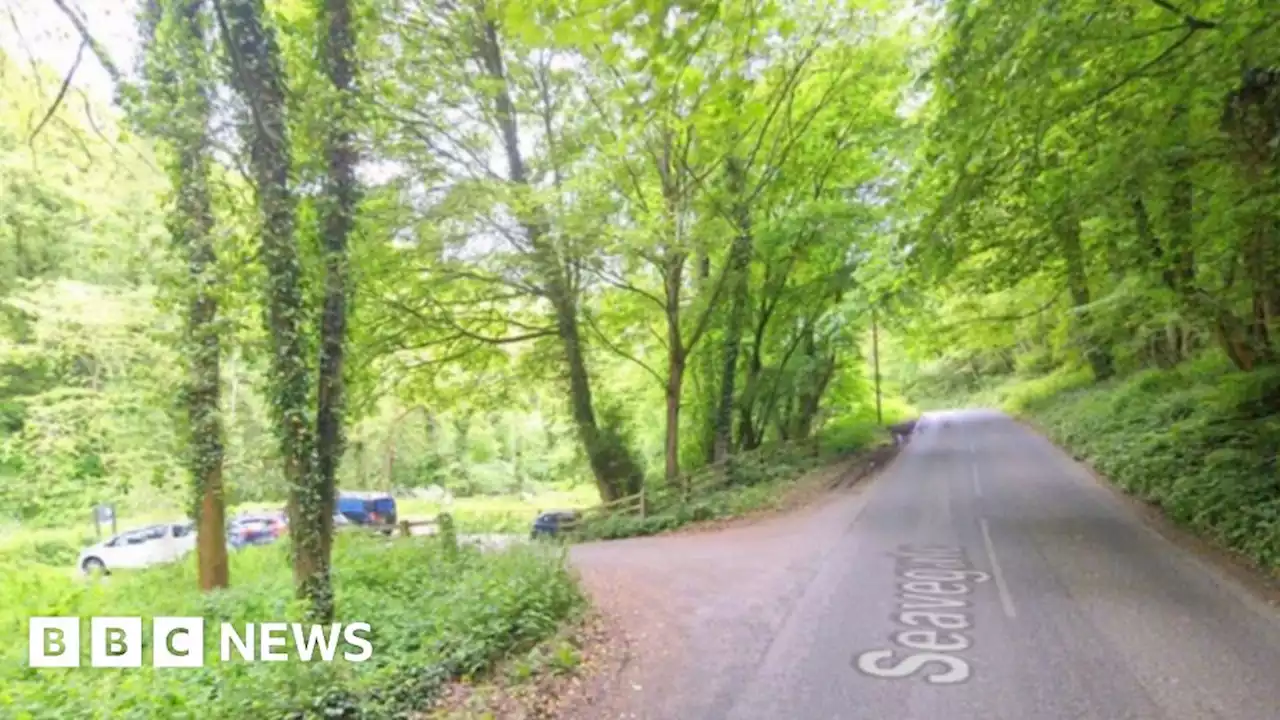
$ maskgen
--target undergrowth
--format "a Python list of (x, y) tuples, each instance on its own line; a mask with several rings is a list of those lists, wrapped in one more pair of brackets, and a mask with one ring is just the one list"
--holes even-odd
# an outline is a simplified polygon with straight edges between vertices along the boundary
[(301, 620), (301, 611), (294, 601), (286, 543), (246, 549), (233, 554), (230, 589), (203, 595), (198, 592), (193, 560), (133, 573), (115, 573), (104, 583), (71, 579), (65, 564), (56, 569), (32, 560), (0, 564), (0, 631), (8, 638), (26, 638), (28, 617), (44, 615), (141, 615), (148, 636), (152, 616), (203, 616), (206, 620), (206, 666), (196, 669), (152, 669), (148, 648), (141, 669), (88, 668), (88, 620), (81, 631), (82, 668), (27, 668), (25, 642), (10, 642), (0, 654), (0, 716), (24, 720), (238, 718), (393, 718), (427, 708), (448, 679), (483, 673), (507, 653), (526, 650), (554, 632), (583, 602), (560, 552), (544, 546), (483, 555), (465, 547), (454, 556), (431, 538), (384, 540), (355, 534), (338, 536), (334, 551), (334, 584), (340, 623), (369, 622), (373, 655), (367, 662), (310, 662), (220, 662), (217, 624)]
[(798, 479), (818, 466), (829, 463), (836, 457), (870, 447), (883, 440), (884, 431), (873, 424), (865, 422), (832, 423), (815, 442), (780, 444), (734, 455), (722, 471), (707, 467), (692, 478), (693, 487), (709, 487), (702, 483), (708, 474), (719, 473), (720, 482), (685, 499), (681, 493), (659, 488), (654, 492), (651, 510), (644, 518), (634, 514), (615, 514), (587, 520), (575, 534), (577, 540), (615, 539), (656, 534), (679, 528), (690, 523), (729, 518), (780, 507), (795, 488)]

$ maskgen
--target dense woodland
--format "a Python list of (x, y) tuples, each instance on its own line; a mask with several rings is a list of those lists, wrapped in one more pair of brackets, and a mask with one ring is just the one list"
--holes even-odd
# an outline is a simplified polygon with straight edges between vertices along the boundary
[(1050, 3), (1014, 2), (948, 2), (925, 83), (932, 91), (919, 133), (913, 133), (910, 190), (898, 196), (911, 228), (900, 236), (912, 255), (908, 268), (911, 308), (895, 338), (905, 362), (894, 370), (912, 396), (992, 401), (1035, 417), (1058, 440), (1139, 497), (1268, 568), (1280, 567), (1280, 208), (1280, 11), (1266, 3), (1164, 1)]
[(289, 503), (299, 589), (324, 615), (333, 488), (444, 485), (454, 492), (519, 491), (525, 483), (588, 480), (606, 501), (654, 485), (678, 485), (688, 471), (713, 463), (730, 469), (736, 453), (808, 440), (820, 427), (874, 417), (861, 347), (889, 243), (893, 190), (903, 179), (905, 88), (917, 55), (908, 19), (848, 4), (288, 2), (177, 0), (145, 4), (136, 18), (143, 49), (135, 68), (111, 55), (73, 4), (59, 4), (83, 58), (107, 68), (115, 84), (110, 108), (66, 88), (75, 73), (30, 63), (19, 48), (6, 54), (5, 187), (5, 508), (19, 523), (58, 523), (81, 518), (95, 502), (145, 508), (174, 498), (201, 522), (202, 586), (227, 583), (219, 533), (227, 502), (258, 499)]

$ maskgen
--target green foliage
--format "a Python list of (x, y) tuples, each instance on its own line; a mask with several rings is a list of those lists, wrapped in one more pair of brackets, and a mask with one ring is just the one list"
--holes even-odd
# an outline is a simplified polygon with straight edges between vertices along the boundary
[(1162, 508), (1171, 518), (1270, 569), (1280, 569), (1280, 471), (1274, 462), (1280, 447), (1280, 420), (1270, 408), (1259, 414), (1258, 398), (1273, 397), (1280, 389), (1280, 373), (1235, 373), (1216, 359), (1169, 371), (1150, 370), (1114, 384), (1044, 396), (1027, 407), (1030, 414), (1042, 423), (1056, 440), (1086, 459), (1124, 489)]
[(728, 469), (727, 484), (707, 486), (710, 468), (693, 477), (691, 482), (701, 490), (685, 501), (679, 490), (671, 491), (661, 488), (651, 494), (653, 506), (645, 517), (634, 514), (615, 513), (587, 519), (574, 537), (584, 540), (603, 540), (659, 534), (691, 523), (739, 516), (753, 512), (779, 507), (804, 474), (839, 455), (871, 446), (878, 433), (865, 425), (853, 426), (834, 427), (820, 442), (825, 451), (817, 454), (812, 443), (804, 445), (786, 444), (766, 447), (732, 456)]
[[(114, 671), (24, 669), (25, 644), (11, 642), (2, 658), (0, 714), (14, 718), (115, 718), (338, 717), (389, 718), (428, 708), (443, 680), (483, 672), (508, 652), (524, 649), (553, 634), (561, 622), (580, 607), (581, 597), (560, 556), (546, 547), (483, 555), (464, 547), (452, 561), (433, 539), (374, 540), (359, 534), (342, 534), (335, 549), (334, 580), (341, 622), (369, 622), (374, 655), (366, 663), (267, 663), (219, 662), (216, 638), (202, 670), (175, 673), (148, 668)], [(32, 615), (143, 615), (145, 628), (154, 615), (202, 616), (213, 629), (216, 624), (300, 620), (283, 546), (245, 549), (232, 556), (233, 588), (204, 595), (196, 590), (194, 561), (133, 573), (115, 573), (108, 583), (88, 584), (68, 578), (65, 566), (0, 564), (5, 580), (0, 586), (0, 629), (16, 638), (25, 635), (26, 618)], [(572, 656), (556, 651), (551, 661), (569, 663)]]

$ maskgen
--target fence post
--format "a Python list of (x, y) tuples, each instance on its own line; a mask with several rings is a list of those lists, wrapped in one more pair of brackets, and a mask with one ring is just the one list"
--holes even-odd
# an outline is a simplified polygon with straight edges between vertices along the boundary
[(645, 519), (647, 511), (647, 505), (646, 486), (642, 485), (640, 492), (639, 510), (640, 518)]
[(458, 544), (456, 530), (451, 515), (447, 513), (440, 513), (437, 518), (440, 539), (443, 544), (446, 555), (451, 559), (457, 556)]
[(411, 537), (411, 531), (410, 524), (408, 520), (401, 520), (399, 524), (400, 534), (403, 537)]

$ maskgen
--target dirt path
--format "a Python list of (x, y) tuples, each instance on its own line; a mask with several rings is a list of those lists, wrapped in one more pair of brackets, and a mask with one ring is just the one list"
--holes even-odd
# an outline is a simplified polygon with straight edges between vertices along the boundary
[[(669, 718), (700, 701), (692, 697), (715, 699), (737, 671), (753, 666), (793, 602), (787, 594), (815, 572), (824, 552), (845, 529), (851, 509), (861, 494), (864, 459), (847, 460), (816, 470), (800, 484), (814, 490), (804, 495), (808, 506), (780, 515), (758, 518), (705, 533), (701, 527), (685, 533), (575, 546), (570, 555), (595, 603), (625, 649), (595, 678), (587, 700), (562, 713), (565, 720), (603, 720), (607, 718)], [(690, 650), (717, 655), (714, 663), (702, 663)]]

